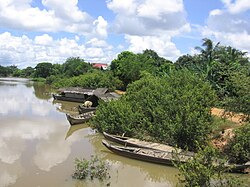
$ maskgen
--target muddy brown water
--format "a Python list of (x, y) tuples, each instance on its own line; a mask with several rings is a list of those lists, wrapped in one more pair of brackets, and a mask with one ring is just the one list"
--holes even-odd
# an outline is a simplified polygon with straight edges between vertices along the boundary
[[(176, 186), (178, 170), (173, 167), (163, 166), (135, 160), (119, 156), (111, 152), (104, 147), (101, 142), (103, 136), (93, 130), (86, 124), (71, 126), (67, 120), (65, 113), (77, 113), (77, 109), (78, 103), (54, 101), (51, 95), (52, 90), (49, 86), (32, 82), (26, 79), (6, 78), (0, 78), (0, 187), (5, 187), (7, 186), (16, 187), (98, 187), (107, 186), (108, 182), (113, 187), (167, 187)], [(74, 162), (75, 158), (81, 158), (90, 159), (91, 155), (95, 155), (109, 163), (110, 179), (105, 181), (93, 180), (87, 180), (81, 181), (73, 179), (71, 176), (74, 170)], [(249, 175), (243, 175), (239, 177), (249, 180)]]
[[(158, 187), (167, 186), (175, 186), (177, 180), (176, 176), (178, 172), (175, 168), (138, 161), (119, 156), (110, 152), (101, 143), (103, 136), (93, 130), (86, 124), (77, 125), (71, 127), (66, 118), (65, 112), (73, 113), (77, 112), (77, 103), (53, 101), (50, 87), (37, 83), (33, 83), (27, 79), (5, 78), (0, 78), (0, 187), (10, 186), (17, 187), (59, 187), (104, 186), (108, 183), (112, 186), (124, 186), (137, 187), (142, 186), (149, 187), (154, 186)], [(108, 162), (110, 166), (110, 172), (111, 178), (107, 181), (89, 180), (81, 181), (73, 179), (71, 176), (74, 170), (74, 162), (75, 158), (83, 158), (90, 159), (92, 155), (96, 155), (100, 158)]]

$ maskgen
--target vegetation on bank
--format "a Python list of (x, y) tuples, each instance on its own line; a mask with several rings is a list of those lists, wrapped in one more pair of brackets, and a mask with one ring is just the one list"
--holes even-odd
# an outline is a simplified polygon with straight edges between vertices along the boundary
[(224, 152), (228, 157), (230, 162), (235, 163), (241, 164), (250, 161), (250, 123), (248, 123), (239, 128), (235, 130), (235, 135), (229, 142), (226, 146), (224, 150)]
[(215, 149), (209, 146), (199, 147), (199, 150), (192, 160), (189, 160), (185, 163), (176, 162), (175, 165), (179, 170), (180, 172), (178, 176), (180, 184), (180, 186), (191, 187), (202, 187), (200, 186), (209, 187), (234, 187), (239, 186), (243, 187), (248, 185), (243, 181), (239, 178), (235, 176), (230, 175), (227, 173), (232, 168), (228, 167), (225, 167), (226, 161), (225, 157)]
[(212, 119), (210, 113), (210, 108), (214, 105), (215, 95), (210, 85), (194, 74), (186, 70), (174, 71), (165, 77), (158, 77), (148, 74), (144, 75), (141, 79), (130, 84), (125, 95), (119, 100), (101, 104), (96, 112), (96, 116), (93, 122), (96, 128), (100, 131), (105, 131), (116, 134), (126, 134), (126, 136), (135, 136), (141, 138), (150, 138), (163, 143), (170, 143), (179, 147), (186, 148), (192, 150), (196, 150), (195, 142), (197, 141), (204, 145), (207, 140), (209, 132), (210, 134)]
[[(43, 80), (55, 87), (64, 87), (71, 86), (90, 87), (94, 88), (101, 87), (106, 87), (112, 90), (117, 89), (126, 90), (126, 94), (122, 96), (120, 100), (114, 101), (107, 103), (101, 102), (96, 112), (96, 116), (93, 121), (94, 127), (101, 131), (107, 131), (111, 133), (117, 133), (160, 142), (172, 144), (182, 148), (196, 151), (200, 150), (198, 146), (206, 146), (209, 142), (215, 131), (215, 124), (211, 114), (211, 107), (218, 106), (228, 111), (242, 113), (244, 117), (243, 121), (250, 122), (250, 63), (246, 53), (228, 46), (223, 46), (218, 43), (214, 44), (210, 39), (204, 38), (201, 46), (195, 48), (201, 52), (194, 55), (183, 55), (174, 63), (161, 57), (153, 50), (146, 50), (137, 54), (127, 51), (122, 52), (112, 61), (108, 70), (94, 69), (91, 64), (78, 57), (71, 57), (61, 64), (53, 64), (49, 62), (39, 62), (35, 68), (29, 67), (21, 70), (14, 66), (0, 67), (0, 77), (12, 76), (32, 78), (36, 80)], [(221, 170), (217, 168), (211, 168), (210, 164), (206, 165), (202, 164), (204, 158), (210, 160), (216, 156), (213, 151), (207, 150), (208, 156), (206, 152), (201, 152), (201, 157), (197, 159), (195, 163), (188, 163), (183, 168), (179, 168), (185, 175), (186, 180), (192, 182), (193, 185), (206, 184), (220, 175)], [(221, 152), (229, 157), (230, 161), (238, 163), (243, 163), (250, 160), (249, 156), (250, 152), (249, 137), (250, 125), (247, 123), (241, 127), (234, 131), (234, 136)], [(190, 171), (195, 171), (196, 175), (193, 177)], [(213, 176), (211, 172), (217, 173)]]

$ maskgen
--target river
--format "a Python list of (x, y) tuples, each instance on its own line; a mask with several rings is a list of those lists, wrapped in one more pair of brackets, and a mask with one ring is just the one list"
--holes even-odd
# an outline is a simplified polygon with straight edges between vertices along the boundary
[[(119, 156), (110, 152), (101, 143), (103, 136), (93, 130), (86, 124), (71, 126), (67, 120), (65, 113), (69, 112), (73, 113), (77, 111), (77, 103), (65, 102), (55, 102), (51, 96), (51, 91), (50, 87), (42, 84), (32, 82), (26, 79), (6, 78), (0, 78), (0, 187), (10, 186), (17, 187), (58, 187), (56, 186), (65, 187), (105, 186), (109, 182), (110, 186), (129, 187), (151, 187), (176, 186), (178, 170), (176, 168), (158, 165), (134, 160)], [(75, 158), (83, 158), (90, 159), (92, 155), (96, 155), (100, 158), (108, 162), (110, 167), (109, 171), (111, 177), (108, 181), (90, 180), (80, 181), (72, 178), (71, 176), (74, 170), (74, 162)]]

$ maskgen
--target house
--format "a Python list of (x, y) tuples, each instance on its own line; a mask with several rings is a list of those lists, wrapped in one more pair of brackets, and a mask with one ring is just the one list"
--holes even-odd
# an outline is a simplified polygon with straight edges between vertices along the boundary
[(108, 64), (102, 63), (94, 63), (93, 62), (92, 67), (105, 70), (108, 68)]

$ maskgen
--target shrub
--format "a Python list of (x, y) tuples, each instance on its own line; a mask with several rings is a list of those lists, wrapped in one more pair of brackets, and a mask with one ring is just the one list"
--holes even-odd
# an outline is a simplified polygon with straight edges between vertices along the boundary
[(230, 159), (231, 162), (241, 164), (246, 162), (250, 160), (250, 124), (245, 124), (244, 126), (240, 128), (235, 131), (235, 135), (234, 137), (229, 143), (225, 149), (225, 151), (228, 155)]
[(108, 166), (105, 162), (101, 160), (96, 156), (91, 156), (91, 160), (89, 161), (85, 159), (79, 160), (81, 159), (76, 158), (75, 161), (75, 170), (72, 176), (73, 178), (82, 180), (88, 178), (88, 177), (92, 180), (95, 178), (102, 180), (106, 179), (110, 177), (108, 171)]
[(160, 142), (167, 143), (171, 143), (179, 146), (183, 148), (188, 148), (191, 150), (196, 150), (195, 141), (197, 141), (201, 144), (205, 144), (209, 133), (211, 129), (211, 117), (210, 110), (214, 100), (214, 93), (208, 83), (204, 83), (204, 81), (187, 71), (179, 71), (181, 72), (176, 72), (165, 78), (156, 77), (148, 74), (128, 86), (127, 93), (119, 100), (114, 102), (102, 104), (98, 107), (96, 114), (98, 115), (94, 120), (94, 125), (101, 131), (106, 130), (112, 133), (127, 133), (127, 135), (133, 135), (142, 138), (148, 136)]
[(195, 155), (193, 159), (189, 160), (185, 163), (175, 163), (180, 172), (179, 177), (179, 183), (186, 187), (198, 187), (202, 186), (207, 187), (227, 187), (244, 186), (243, 181), (235, 177), (234, 177), (224, 173), (230, 169), (225, 166), (225, 160), (214, 148), (206, 146), (208, 147), (199, 148), (199, 152)]

